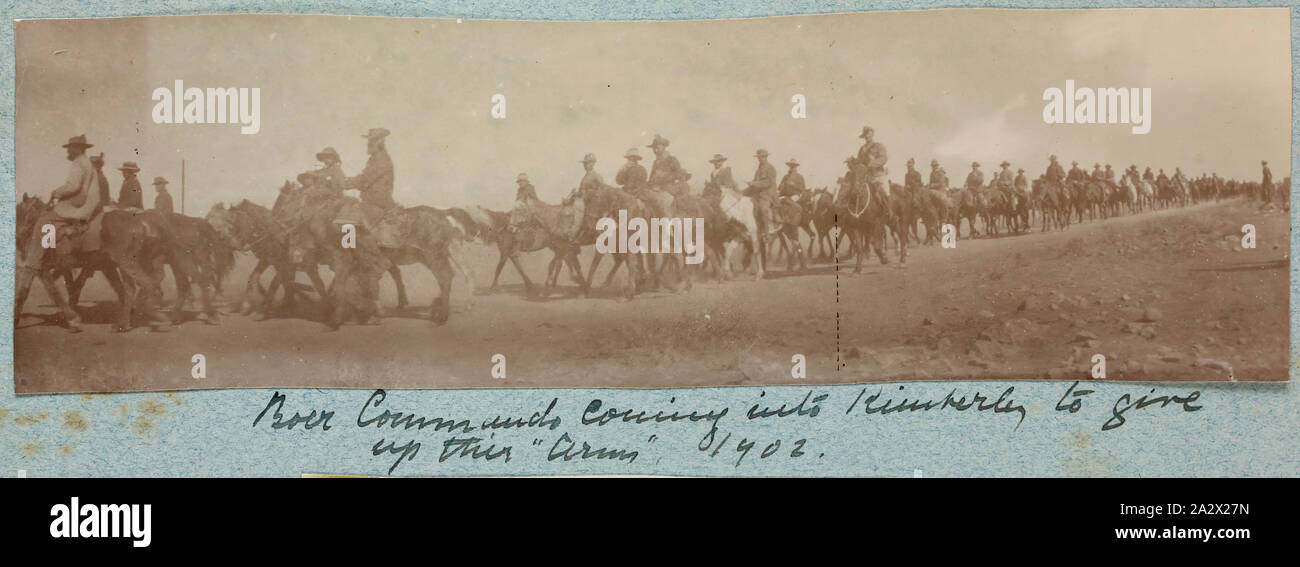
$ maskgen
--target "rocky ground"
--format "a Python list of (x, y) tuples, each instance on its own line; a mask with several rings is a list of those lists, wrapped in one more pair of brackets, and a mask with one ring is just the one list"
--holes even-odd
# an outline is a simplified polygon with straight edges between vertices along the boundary
[[(49, 322), (52, 307), (37, 285), (14, 334), (17, 392), (136, 390), (233, 387), (655, 387), (790, 383), (791, 357), (802, 353), (808, 363), (807, 383), (831, 383), (902, 379), (1087, 379), (1094, 353), (1106, 356), (1107, 380), (1286, 380), (1289, 356), (1289, 222), (1285, 214), (1231, 201), (1075, 225), (1066, 231), (960, 241), (956, 249), (913, 248), (906, 269), (871, 261), (861, 275), (823, 262), (796, 276), (785, 273), (783, 260), (766, 281), (699, 282), (688, 294), (650, 293), (626, 303), (603, 291), (592, 297), (527, 297), (510, 266), (497, 293), (466, 294), (467, 282), (457, 278), (451, 321), (435, 328), (414, 308), (373, 326), (351, 326), (329, 333), (309, 309), (260, 322), (240, 315), (227, 315), (218, 327), (195, 320), (157, 332), (111, 333), (112, 298), (101, 278), (93, 281), (80, 306), (87, 329), (75, 335)], [(423, 267), (403, 269), (414, 304), (426, 307), (436, 289)], [(490, 283), (496, 249), (472, 246), (468, 262), (480, 290)], [(236, 298), (252, 261), (242, 258), (226, 294)], [(549, 252), (525, 258), (530, 277), (541, 280)], [(1258, 248), (1241, 249), (1241, 227), (1248, 222), (1258, 228)], [(189, 375), (193, 354), (205, 354), (208, 377), (197, 381)], [(507, 378), (490, 377), (491, 357), (506, 355)], [(384, 280), (384, 304), (395, 304), (391, 284)]]

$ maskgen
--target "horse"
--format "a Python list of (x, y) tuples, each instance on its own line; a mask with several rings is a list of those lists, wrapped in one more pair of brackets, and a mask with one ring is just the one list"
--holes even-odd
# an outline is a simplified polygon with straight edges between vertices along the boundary
[[(275, 219), (271, 210), (246, 200), (227, 208), (224, 204), (214, 205), (206, 217), (209, 224), (232, 248), (242, 251), (251, 251), (257, 259), (257, 264), (248, 276), (240, 311), (244, 314), (250, 314), (255, 308), (249, 299), (256, 288), (263, 299), (257, 316), (259, 320), (267, 316), (278, 288), (285, 287), (285, 304), (292, 305), (298, 292), (293, 282), (298, 271), (307, 273), (322, 303), (324, 318), (330, 312), (328, 291), (319, 272), (319, 265), (323, 263), (323, 255), (313, 248), (304, 250), (299, 261), (293, 261), (288, 242), (288, 231)], [(261, 285), (261, 275), (272, 266), (276, 273), (269, 290)]]
[[(728, 186), (718, 186), (718, 204), (724, 217), (744, 227), (744, 232), (748, 241), (746, 247), (750, 250), (757, 252), (758, 261), (755, 265), (755, 281), (763, 280), (766, 268), (766, 253), (758, 227), (756, 206), (753, 198), (744, 194), (736, 188)], [(722, 262), (727, 273), (730, 268), (730, 251), (726, 250)]]
[[(38, 265), (18, 271), (15, 298), (15, 324), (27, 298), (33, 278), (39, 278), (51, 298), (55, 301), (65, 326), (74, 332), (80, 330), (80, 319), (54, 283), (56, 272), (68, 273), (75, 268), (104, 271), (118, 297), (120, 308), (115, 330), (122, 332), (131, 330), (137, 309), (151, 325), (159, 322), (153, 308), (155, 298), (160, 298), (161, 293), (147, 267), (156, 259), (168, 254), (167, 229), (158, 216), (142, 214), (124, 210), (108, 210), (100, 213), (100, 250), (60, 252), (57, 239), (55, 250), (46, 252)], [(38, 221), (52, 209), (42, 199), (24, 194), (16, 213), (17, 247), (20, 261), (36, 261), (23, 257)], [(75, 247), (77, 242), (64, 239), (62, 245)]]
[(838, 203), (837, 219), (843, 233), (849, 237), (852, 249), (851, 255), (856, 259), (854, 273), (860, 273), (862, 268), (862, 259), (874, 248), (881, 263), (888, 264), (888, 259), (884, 253), (885, 225), (881, 218), (883, 207), (873, 198), (872, 191), (866, 187), (855, 187), (849, 176), (839, 178), (840, 186), (837, 196)]

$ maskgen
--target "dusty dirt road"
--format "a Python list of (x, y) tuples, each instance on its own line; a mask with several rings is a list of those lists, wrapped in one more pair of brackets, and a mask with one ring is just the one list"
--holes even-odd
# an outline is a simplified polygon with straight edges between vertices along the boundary
[[(745, 275), (726, 283), (698, 282), (688, 294), (649, 293), (625, 303), (604, 292), (589, 298), (556, 295), (546, 298), (527, 298), (512, 267), (507, 266), (497, 293), (469, 295), (466, 280), (456, 278), (451, 321), (438, 328), (422, 318), (437, 286), (421, 266), (403, 269), (414, 307), (375, 326), (347, 326), (329, 333), (309, 309), (261, 322), (229, 314), (216, 327), (194, 319), (160, 332), (111, 333), (112, 293), (98, 276), (83, 295), (84, 332), (74, 334), (47, 322), (53, 307), (36, 286), (14, 335), (17, 393), (243, 387), (469, 388), (474, 387), (669, 387), (789, 383), (792, 355), (807, 357), (807, 383), (837, 383), (900, 379), (1087, 379), (1094, 353), (1107, 356), (1107, 380), (1286, 380), (1289, 356), (1289, 222), (1284, 212), (1259, 212), (1252, 203), (1230, 201), (1075, 225), (1066, 231), (960, 241), (955, 249), (912, 248), (906, 269), (870, 260), (862, 274), (852, 275), (850, 265), (817, 264), (799, 275), (786, 275), (783, 262), (761, 283)], [(470, 269), (481, 289), (490, 283), (496, 248), (469, 247)], [(242, 257), (225, 290), (236, 299), (252, 260)], [(541, 280), (549, 252), (527, 256), (525, 266), (533, 280)], [(1240, 250), (1241, 226), (1250, 222), (1258, 228), (1258, 248)], [(492, 357), (505, 355), (507, 378), (491, 378)], [(191, 379), (192, 356), (206, 357), (206, 378)], [(385, 306), (395, 305), (391, 281), (383, 280)]]

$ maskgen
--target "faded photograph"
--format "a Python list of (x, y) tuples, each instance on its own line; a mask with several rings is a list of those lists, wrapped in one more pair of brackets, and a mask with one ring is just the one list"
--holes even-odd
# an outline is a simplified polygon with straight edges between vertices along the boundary
[(16, 173), (15, 391), (25, 393), (265, 387), (403, 388), (670, 387), (977, 379), (1272, 381), (1288, 380), (1291, 51), (1287, 9), (945, 10), (678, 22), (517, 22), (270, 15), (190, 16), (16, 22)]

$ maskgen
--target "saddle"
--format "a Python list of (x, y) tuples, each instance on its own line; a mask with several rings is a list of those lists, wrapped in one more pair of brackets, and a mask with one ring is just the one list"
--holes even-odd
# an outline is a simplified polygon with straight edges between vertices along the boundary
[(102, 246), (102, 240), (101, 235), (104, 212), (100, 211), (88, 221), (74, 221), (66, 219), (56, 225), (56, 253), (63, 255), (93, 252), (100, 250)]

